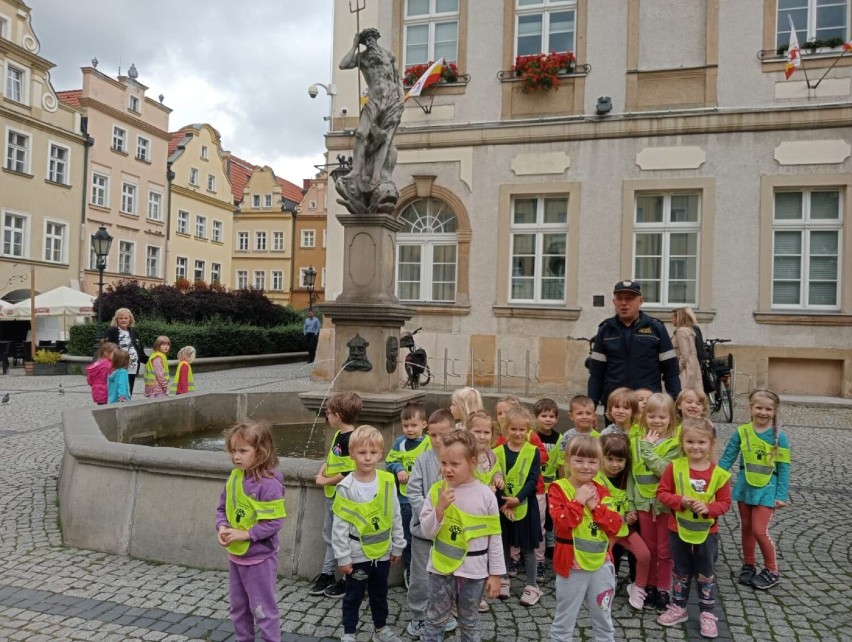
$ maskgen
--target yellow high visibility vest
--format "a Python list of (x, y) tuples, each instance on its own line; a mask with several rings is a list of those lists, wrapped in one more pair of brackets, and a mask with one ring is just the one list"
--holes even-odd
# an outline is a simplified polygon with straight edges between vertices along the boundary
[[(537, 447), (526, 441), (518, 454), (514, 465), (511, 470), (506, 471), (506, 460), (505, 449), (507, 445), (498, 446), (494, 451), (504, 477), (504, 494), (509, 497), (516, 497), (523, 486), (530, 471)], [(528, 510), (528, 504), (525, 500), (514, 509), (515, 521), (520, 521), (526, 517)]]
[[(431, 551), (431, 560), (434, 567), (440, 573), (449, 575), (459, 568), (468, 554), (468, 544), (471, 539), (488, 535), (501, 535), (499, 515), (473, 515), (460, 510), (453, 503), (444, 510), (443, 523), (433, 543)], [(443, 482), (442, 480), (434, 483), (430, 489), (429, 494), (433, 507), (437, 505)]]
[(626, 537), (629, 533), (629, 528), (625, 520), (625, 516), (628, 509), (627, 490), (616, 488), (605, 474), (599, 470), (594, 480), (606, 488), (609, 492), (611, 496), (611, 506), (622, 518), (622, 525), (615, 537), (619, 538)]
[(161, 358), (166, 379), (168, 380), (170, 376), (169, 371), (169, 367), (167, 357), (165, 354), (159, 351), (155, 351), (150, 355), (145, 367), (144, 380), (145, 386), (153, 386), (156, 382), (153, 363), (156, 357)]
[[(430, 438), (426, 435), (414, 449), (407, 451), (395, 449), (391, 449), (386, 458), (386, 463), (392, 463), (396, 462), (400, 463), (405, 471), (410, 475), (415, 461), (419, 456), (431, 448), (431, 443)], [(402, 496), (406, 496), (407, 484), (399, 483), (399, 491)], [(404, 441), (400, 444), (404, 447)]]
[[(696, 491), (689, 482), (689, 459), (684, 457), (673, 460), (673, 470), (676, 492), (680, 496), (695, 498), (705, 503), (711, 502), (719, 488), (725, 484), (730, 477), (730, 473), (715, 465), (708, 488), (703, 492)], [(690, 544), (701, 544), (706, 540), (709, 532), (715, 520), (711, 518), (700, 516), (690, 510), (680, 510), (675, 513), (680, 540)]]
[(494, 477), (501, 470), (500, 467), (499, 461), (495, 461), (494, 466), (487, 472), (483, 472), (476, 468), (474, 469), (473, 474), (476, 479), (489, 487), (492, 482)]
[(555, 481), (558, 475), (558, 471), (559, 467), (564, 460), (564, 434), (561, 435), (548, 454), (548, 460), (542, 471), (542, 476), (545, 487), (546, 494), (551, 483)]
[(378, 482), (378, 493), (370, 502), (356, 502), (336, 494), (332, 509), (334, 514), (355, 527), (359, 535), (359, 540), (365, 555), (371, 560), (378, 560), (387, 553), (391, 545), (394, 479), (391, 473), (381, 470), (377, 470)]
[[(600, 568), (606, 560), (606, 556), (609, 545), (609, 537), (598, 524), (593, 521), (591, 512), (584, 504), (583, 511), (583, 520), (579, 525), (573, 528), (572, 537), (572, 543), (574, 550), (574, 558), (581, 569), (588, 571), (594, 571)], [(571, 483), (564, 478), (553, 482), (560, 487), (568, 499), (574, 499), (576, 491)], [(609, 498), (604, 498), (604, 505), (610, 505)]]
[(790, 453), (789, 448), (778, 447), (777, 454), (773, 457), (772, 453), (773, 447), (758, 436), (751, 423), (738, 426), (738, 431), (740, 438), (740, 448), (743, 459), (743, 467), (747, 483), (754, 487), (764, 487), (769, 483), (774, 472), (776, 462), (790, 463)]
[[(333, 446), (336, 441), (340, 431), (337, 431), (332, 440), (332, 446), (327, 455), (325, 463), (326, 463), (325, 476), (330, 477), (340, 473), (351, 472), (356, 469), (356, 465), (353, 459), (349, 456), (338, 456), (333, 451)], [(334, 498), (336, 490), (336, 485), (328, 484), (324, 486), (324, 493), (326, 498)]]
[(187, 371), (188, 387), (187, 392), (194, 392), (195, 390), (193, 373), (190, 364), (185, 361), (180, 361), (176, 367), (175, 375), (170, 384), (170, 394), (175, 395), (177, 394), (177, 389), (180, 377), (181, 370), (185, 368)]
[[(242, 530), (248, 530), (260, 520), (268, 520), (286, 517), (285, 502), (283, 498), (264, 502), (259, 501), (246, 495), (243, 490), (244, 472), (240, 469), (233, 469), (226, 484), (226, 514), (230, 527)], [(238, 556), (244, 555), (251, 543), (248, 539), (233, 542), (227, 546), (228, 553)]]
[[(642, 496), (646, 498), (655, 498), (659, 479), (645, 464), (640, 454), (640, 441), (643, 439), (641, 433), (637, 432), (632, 435), (630, 440), (632, 465), (631, 469), (636, 486)], [(653, 448), (654, 452), (661, 458), (665, 456), (671, 449), (678, 447), (678, 442), (673, 438), (668, 438), (663, 440)]]

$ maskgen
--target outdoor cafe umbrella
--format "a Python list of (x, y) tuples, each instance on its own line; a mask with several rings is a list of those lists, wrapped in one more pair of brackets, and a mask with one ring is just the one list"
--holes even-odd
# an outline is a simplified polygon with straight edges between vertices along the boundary
[[(93, 301), (94, 297), (80, 291), (65, 286), (61, 286), (36, 296), (34, 300), (35, 314), (36, 318), (45, 317), (61, 317), (62, 332), (60, 338), (67, 338), (66, 327), (68, 320), (72, 319), (71, 325), (75, 324), (78, 317), (94, 315)], [(31, 299), (26, 299), (14, 305), (0, 313), (0, 319), (4, 320), (25, 319), (31, 319)]]

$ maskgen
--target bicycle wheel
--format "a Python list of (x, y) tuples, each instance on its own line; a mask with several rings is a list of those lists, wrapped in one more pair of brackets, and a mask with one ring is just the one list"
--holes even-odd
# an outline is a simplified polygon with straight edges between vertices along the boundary
[(720, 396), (718, 392), (719, 388), (719, 381), (715, 372), (711, 368), (707, 373), (707, 379), (710, 389), (707, 393), (709, 404), (710, 413), (715, 413), (720, 409), (721, 403)]
[(424, 380), (420, 385), (425, 386), (429, 384), (432, 376), (430, 368), (428, 366), (424, 366), (423, 374)]
[(720, 401), (721, 408), (728, 423), (733, 422), (733, 397), (730, 382), (730, 376), (727, 375), (720, 378), (720, 383), (717, 394)]

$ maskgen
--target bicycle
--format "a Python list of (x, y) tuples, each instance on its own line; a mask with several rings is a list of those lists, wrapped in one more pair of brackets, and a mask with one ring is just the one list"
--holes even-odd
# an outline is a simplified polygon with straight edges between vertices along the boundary
[(590, 369), (591, 359), (595, 337), (587, 338), (589, 337), (579, 337), (567, 336), (567, 339), (574, 341), (583, 341), (588, 343), (589, 347), (589, 353), (584, 363), (584, 365), (588, 371)]
[(403, 387), (409, 387), (413, 390), (428, 385), (431, 380), (431, 371), (428, 365), (426, 350), (416, 346), (414, 335), (421, 331), (422, 327), (410, 332), (406, 332), (400, 339), (400, 347), (409, 349), (405, 357), (404, 364), (407, 377)]
[(733, 355), (729, 353), (725, 357), (717, 358), (715, 352), (715, 345), (729, 343), (731, 339), (705, 339), (705, 358), (701, 364), (703, 382), (709, 401), (710, 410), (713, 414), (722, 410), (727, 423), (733, 422), (733, 405), (732, 376), (734, 372), (734, 360)]

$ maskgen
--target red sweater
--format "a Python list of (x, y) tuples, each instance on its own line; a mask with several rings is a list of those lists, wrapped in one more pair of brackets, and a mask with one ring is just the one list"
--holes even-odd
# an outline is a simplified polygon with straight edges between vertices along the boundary
[[(584, 505), (574, 500), (569, 500), (559, 485), (554, 483), (549, 486), (548, 497), (548, 507), (553, 523), (554, 533), (557, 539), (553, 559), (553, 567), (555, 572), (564, 577), (568, 577), (574, 564), (574, 554), (573, 545), (560, 542), (559, 540), (573, 539), (573, 528), (577, 526), (583, 521)], [(622, 524), (622, 519), (617, 512), (603, 505), (602, 499), (610, 495), (608, 490), (596, 482), (593, 483), (598, 493), (599, 503), (592, 512), (593, 521), (608, 535), (611, 545)], [(607, 550), (607, 559), (611, 561), (611, 550)]]
[[(676, 494), (676, 487), (673, 472), (673, 464), (669, 463), (660, 481), (657, 491), (657, 499), (672, 511), (669, 515), (668, 522), (669, 530), (677, 532), (677, 523), (674, 511), (682, 510), (682, 495)], [(709, 511), (709, 517), (715, 520), (731, 508), (731, 493), (730, 484), (727, 480), (717, 491), (713, 500), (707, 504)], [(689, 468), (689, 474), (690, 480), (703, 480), (706, 488), (710, 483), (715, 464), (711, 465), (706, 471), (699, 471)], [(718, 531), (718, 522), (714, 521), (709, 532), (714, 533)]]
[[(530, 430), (527, 437), (527, 441), (538, 448), (540, 456), (540, 467), (543, 470), (548, 460), (548, 453), (546, 448), (538, 435), (535, 431)], [(541, 495), (545, 493), (543, 476), (539, 475), (536, 486), (536, 494)], [(502, 435), (495, 441), (495, 447), (506, 444), (508, 440)]]

